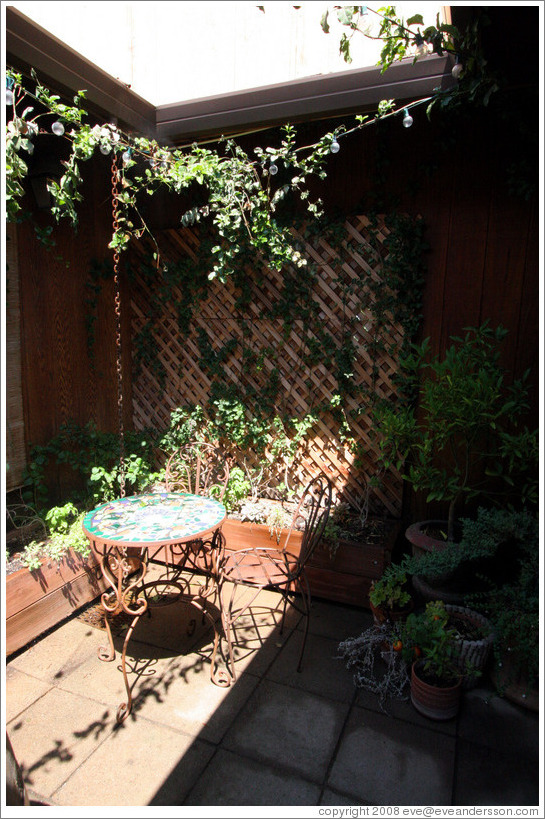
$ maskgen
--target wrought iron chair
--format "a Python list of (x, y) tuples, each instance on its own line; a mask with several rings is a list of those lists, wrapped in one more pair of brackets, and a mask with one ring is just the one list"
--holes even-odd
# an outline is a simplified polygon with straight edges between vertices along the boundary
[(176, 450), (167, 462), (165, 473), (165, 487), (167, 491), (180, 491), (200, 495), (212, 495), (218, 500), (222, 501), (224, 496), (230, 473), (229, 462), (221, 448), (216, 444), (194, 441)]
[[(220, 591), (223, 625), (228, 647), (228, 668), (232, 681), (236, 680), (233, 651), (232, 627), (241, 616), (245, 614), (263, 589), (277, 591), (283, 595), (283, 607), (280, 633), (282, 634), (288, 600), (298, 612), (305, 616), (305, 626), (297, 671), (301, 671), (309, 624), (311, 596), (305, 569), (307, 563), (321, 539), (329, 516), (332, 500), (332, 483), (323, 473), (312, 479), (306, 488), (293, 516), (288, 536), (282, 550), (265, 547), (252, 547), (228, 553), (222, 574)], [(301, 547), (298, 555), (287, 550), (293, 531), (302, 531)], [(255, 589), (239, 610), (235, 608), (237, 592), (241, 586)]]

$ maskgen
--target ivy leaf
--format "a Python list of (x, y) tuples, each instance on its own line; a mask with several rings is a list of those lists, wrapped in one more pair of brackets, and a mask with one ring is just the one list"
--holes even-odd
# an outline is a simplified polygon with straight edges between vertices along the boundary
[(324, 32), (325, 33), (329, 33), (330, 29), (328, 22), (328, 19), (329, 11), (326, 10), (320, 21), (320, 23), (321, 27)]
[(340, 23), (344, 25), (349, 25), (352, 23), (353, 13), (353, 7), (345, 7), (338, 8), (337, 13), (337, 17)]
[(349, 63), (353, 62), (350, 53), (350, 42), (345, 32), (343, 34), (340, 41), (339, 49), (339, 53), (343, 55), (345, 62)]
[(415, 14), (406, 21), (407, 26), (416, 25), (424, 25), (424, 21), (422, 15), (418, 14)]

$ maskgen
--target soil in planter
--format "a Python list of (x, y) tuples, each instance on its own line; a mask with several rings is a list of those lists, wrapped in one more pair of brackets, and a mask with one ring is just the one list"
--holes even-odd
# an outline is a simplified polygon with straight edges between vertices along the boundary
[(449, 616), (447, 626), (454, 629), (462, 640), (470, 642), (476, 642), (485, 639), (488, 635), (476, 624), (472, 622), (467, 618), (463, 617), (459, 617), (454, 614)]
[[(319, 548), (328, 550), (333, 559), (335, 555), (340, 540), (348, 543), (381, 546), (385, 541), (391, 532), (395, 522), (378, 518), (371, 518), (363, 523), (358, 515), (343, 511), (342, 505), (332, 512), (325, 530)], [(336, 512), (340, 508), (342, 512)]]
[(458, 678), (441, 678), (431, 672), (424, 671), (423, 665), (418, 668), (417, 676), (425, 683), (431, 686), (442, 688), (451, 688), (458, 682)]

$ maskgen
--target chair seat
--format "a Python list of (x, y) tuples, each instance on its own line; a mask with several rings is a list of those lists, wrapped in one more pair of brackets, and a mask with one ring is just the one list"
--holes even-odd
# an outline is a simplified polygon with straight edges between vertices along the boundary
[(234, 583), (239, 583), (259, 587), (285, 585), (296, 578), (298, 565), (296, 556), (289, 553), (284, 553), (269, 549), (252, 548), (251, 550), (243, 550), (231, 553), (227, 558), (224, 568), (224, 579)]

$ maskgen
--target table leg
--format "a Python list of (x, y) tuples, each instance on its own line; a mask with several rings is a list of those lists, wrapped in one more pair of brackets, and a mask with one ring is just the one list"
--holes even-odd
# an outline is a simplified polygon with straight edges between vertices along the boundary
[[(110, 662), (116, 658), (110, 622), (110, 618), (123, 613), (134, 616), (124, 640), (122, 652), (121, 665), (127, 696), (127, 702), (121, 704), (117, 711), (117, 722), (122, 722), (130, 713), (132, 706), (132, 697), (126, 669), (126, 654), (129, 640), (140, 617), (148, 608), (148, 602), (146, 598), (138, 598), (132, 603), (130, 599), (132, 592), (139, 586), (145, 575), (147, 567), (145, 562), (138, 556), (128, 557), (116, 550), (103, 555), (100, 563), (103, 575), (109, 584), (111, 589), (102, 594), (101, 603), (105, 616), (105, 622), (108, 639), (108, 646), (100, 646), (98, 652), (99, 660)], [(134, 576), (127, 583), (130, 572), (134, 572)]]
[(120, 704), (117, 710), (116, 719), (117, 723), (122, 723), (130, 713), (132, 709), (132, 694), (131, 687), (129, 684), (126, 666), (126, 656), (127, 648), (130, 638), (137, 623), (140, 618), (141, 614), (137, 614), (133, 619), (125, 637), (123, 645), (121, 663), (121, 668), (127, 694), (127, 701)]

